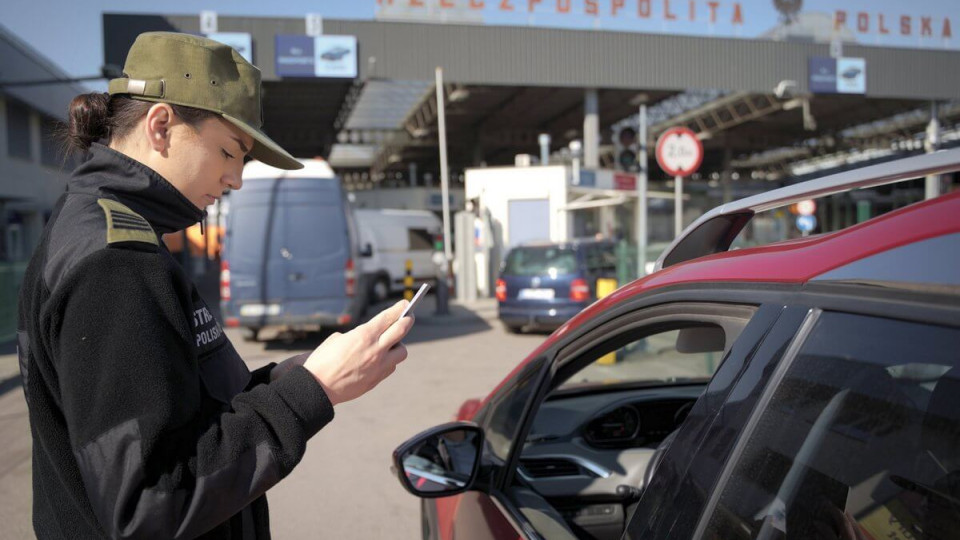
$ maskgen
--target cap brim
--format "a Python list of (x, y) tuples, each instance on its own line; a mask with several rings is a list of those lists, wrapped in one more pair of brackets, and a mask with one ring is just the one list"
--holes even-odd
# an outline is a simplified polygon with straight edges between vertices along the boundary
[(249, 156), (266, 164), (280, 169), (291, 170), (301, 169), (305, 166), (261, 131), (256, 129), (242, 121), (227, 114), (222, 114), (222, 117), (240, 129), (247, 134), (254, 138), (254, 145), (249, 154)]

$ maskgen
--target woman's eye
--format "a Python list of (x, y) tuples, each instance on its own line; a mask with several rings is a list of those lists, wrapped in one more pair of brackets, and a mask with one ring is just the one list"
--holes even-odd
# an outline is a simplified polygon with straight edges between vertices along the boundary
[(225, 158), (229, 159), (233, 159), (234, 156), (233, 156), (223, 149), (221, 149), (222, 154)]

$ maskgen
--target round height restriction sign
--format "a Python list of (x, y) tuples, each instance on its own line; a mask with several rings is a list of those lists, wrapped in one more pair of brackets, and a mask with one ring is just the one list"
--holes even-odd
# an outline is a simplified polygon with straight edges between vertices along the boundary
[(703, 145), (692, 130), (682, 127), (677, 127), (666, 130), (659, 138), (656, 147), (656, 159), (661, 168), (671, 176), (687, 176), (698, 170), (703, 158)]

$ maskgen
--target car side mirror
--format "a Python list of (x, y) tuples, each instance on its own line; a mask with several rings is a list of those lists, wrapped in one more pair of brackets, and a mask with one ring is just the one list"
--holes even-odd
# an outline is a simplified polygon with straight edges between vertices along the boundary
[(400, 482), (407, 491), (419, 497), (428, 498), (444, 497), (465, 492), (471, 488), (478, 474), (481, 453), (483, 446), (483, 431), (473, 422), (455, 422), (438, 426), (420, 433), (398, 447), (393, 454), (393, 463)]
[(362, 257), (371, 257), (373, 254), (373, 249), (371, 244), (370, 243), (366, 243), (361, 249), (359, 255)]

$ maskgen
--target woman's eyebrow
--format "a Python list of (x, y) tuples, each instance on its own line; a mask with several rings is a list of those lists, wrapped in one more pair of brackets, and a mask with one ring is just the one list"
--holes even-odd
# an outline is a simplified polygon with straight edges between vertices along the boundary
[(246, 146), (239, 138), (232, 136), (230, 137), (238, 143), (238, 144), (243, 153), (245, 154), (249, 153), (249, 149)]

